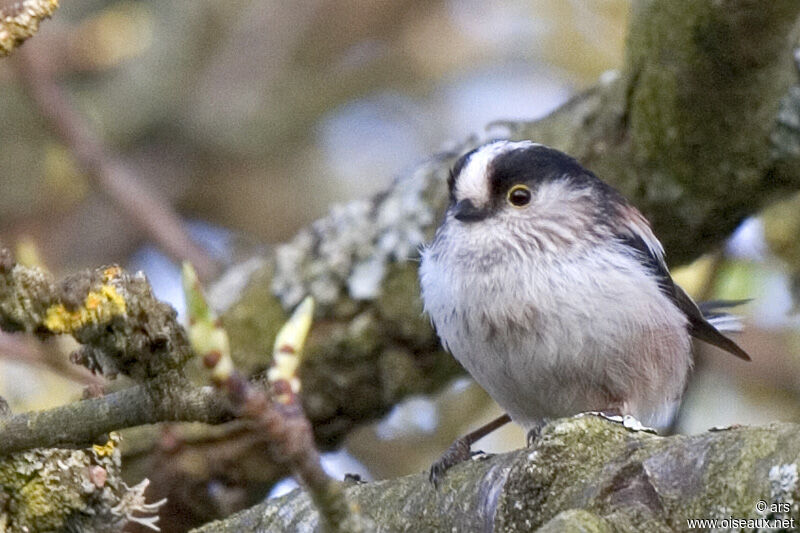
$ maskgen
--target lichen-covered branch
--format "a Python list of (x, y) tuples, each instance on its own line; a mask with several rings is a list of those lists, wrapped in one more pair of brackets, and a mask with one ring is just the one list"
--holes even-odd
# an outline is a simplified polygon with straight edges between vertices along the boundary
[[(73, 359), (107, 375), (122, 372), (137, 380), (138, 384), (120, 391), (47, 410), (13, 415), (3, 410), (0, 417), (0, 463), (14, 464), (8, 454), (38, 448), (85, 445), (100, 435), (114, 430), (167, 421), (185, 421), (218, 424), (238, 417), (249, 423), (249, 430), (262, 438), (263, 450), (276, 462), (286, 462), (312, 494), (322, 514), (326, 531), (362, 531), (358, 513), (350, 506), (340, 486), (323, 470), (310, 424), (305, 417), (297, 395), (300, 385), (295, 373), (314, 307), (310, 297), (275, 338), (275, 368), (267, 375), (272, 391), (236, 372), (230, 358), (227, 334), (205, 301), (193, 268), (184, 268), (190, 313), (192, 347), (182, 327), (176, 322), (174, 309), (153, 299), (147, 280), (141, 275), (131, 276), (116, 266), (78, 273), (57, 285), (45, 271), (16, 264), (8, 252), (0, 248), (0, 324), (4, 329), (32, 331), (42, 336), (69, 333), (84, 345)], [(187, 379), (182, 368), (194, 348), (202, 356), (203, 365), (210, 370), (214, 388), (197, 386)], [(13, 470), (0, 474), (0, 484), (8, 482)]]
[(104, 433), (129, 427), (165, 421), (194, 421), (220, 423), (233, 418), (223, 396), (212, 390), (193, 385), (183, 374), (183, 367), (192, 354), (185, 332), (177, 322), (175, 310), (154, 298), (147, 280), (141, 275), (131, 275), (116, 266), (84, 271), (57, 283), (45, 271), (16, 264), (8, 251), (0, 247), (0, 328), (9, 331), (26, 331), (43, 337), (59, 334), (71, 334), (82, 345), (73, 355), (72, 360), (110, 377), (121, 372), (139, 382), (135, 385), (114, 393), (39, 412), (21, 413), (0, 418), (0, 455), (32, 448), (87, 444)]
[(131, 521), (157, 531), (158, 511), (163, 502), (146, 503), (144, 492), (148, 485), (147, 479), (130, 488), (122, 479), (118, 435), (111, 435), (106, 444), (98, 444), (82, 449), (37, 449), (0, 458), (0, 530), (5, 531), (119, 531)]
[(182, 367), (192, 354), (185, 332), (176, 320), (176, 312), (172, 307), (157, 300), (153, 295), (149, 284), (143, 274), (131, 275), (115, 265), (81, 272), (56, 283), (50, 274), (38, 268), (31, 268), (16, 264), (8, 251), (0, 247), (0, 328), (7, 331), (24, 331), (44, 337), (57, 334), (70, 334), (83, 346), (73, 354), (73, 361), (110, 377), (122, 373), (136, 380), (142, 380), (165, 375)]
[[(440, 489), (434, 489), (425, 473), (385, 481), (352, 484), (346, 493), (377, 526), (376, 531), (454, 531), (551, 532), (572, 531), (667, 532), (688, 530), (687, 518), (745, 518), (794, 519), (798, 524), (800, 496), (797, 467), (800, 456), (800, 425), (776, 424), (765, 427), (741, 427), (690, 436), (659, 437), (649, 433), (631, 431), (618, 424), (590, 415), (559, 420), (549, 424), (533, 447), (502, 455), (474, 459), (449, 471)], [(319, 521), (307, 495), (298, 490), (201, 528), (196, 532), (211, 533), (263, 531), (312, 532)], [(779, 512), (769, 512), (772, 504), (788, 505)], [(760, 499), (767, 503), (767, 510), (756, 507)]]
[(59, 4), (58, 0), (22, 0), (5, 7), (0, 8), (0, 57), (4, 57), (10, 54), (14, 49), (36, 33), (41, 21), (50, 17), (57, 8)]

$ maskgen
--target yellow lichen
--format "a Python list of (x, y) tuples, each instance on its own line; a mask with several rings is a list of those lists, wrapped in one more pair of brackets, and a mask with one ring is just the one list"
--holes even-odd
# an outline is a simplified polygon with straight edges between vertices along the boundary
[(107, 283), (120, 276), (123, 270), (117, 265), (113, 265), (108, 267), (104, 269), (103, 274), (103, 282)]
[(109, 440), (105, 444), (101, 445), (96, 444), (92, 446), (94, 452), (97, 457), (108, 457), (112, 456), (115, 450), (121, 439), (119, 434), (115, 432), (109, 433)]
[(126, 311), (126, 302), (114, 286), (107, 283), (118, 273), (118, 267), (111, 267), (104, 272), (104, 284), (97, 289), (89, 292), (84, 300), (84, 304), (74, 311), (67, 310), (64, 304), (56, 304), (47, 309), (44, 325), (51, 331), (55, 333), (71, 333), (89, 324), (96, 324), (106, 322), (117, 316), (124, 315)]

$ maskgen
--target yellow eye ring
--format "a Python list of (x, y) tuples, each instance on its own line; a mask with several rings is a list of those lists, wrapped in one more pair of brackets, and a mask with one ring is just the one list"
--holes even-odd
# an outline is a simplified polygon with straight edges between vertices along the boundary
[(519, 208), (527, 206), (530, 202), (532, 198), (531, 190), (526, 185), (518, 184), (510, 188), (507, 194), (507, 202), (514, 207)]

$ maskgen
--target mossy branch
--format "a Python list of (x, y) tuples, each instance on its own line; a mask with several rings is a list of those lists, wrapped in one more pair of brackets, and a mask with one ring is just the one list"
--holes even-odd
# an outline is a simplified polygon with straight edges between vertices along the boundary
[[(688, 530), (687, 519), (700, 518), (794, 519), (798, 524), (800, 495), (796, 465), (800, 457), (800, 425), (776, 424), (766, 427), (743, 427), (691, 436), (658, 437), (649, 433), (631, 431), (618, 424), (590, 415), (559, 420), (549, 424), (533, 447), (506, 454), (477, 458), (450, 469), (440, 489), (434, 489), (425, 473), (385, 481), (353, 484), (346, 489), (347, 495), (383, 531), (449, 531), (556, 532), (570, 531), (617, 532), (667, 532)], [(312, 532), (318, 525), (318, 517), (305, 492), (295, 491), (194, 531), (201, 533), (272, 531)], [(788, 512), (763, 511), (756, 506), (761, 499), (769, 505), (788, 505)]]

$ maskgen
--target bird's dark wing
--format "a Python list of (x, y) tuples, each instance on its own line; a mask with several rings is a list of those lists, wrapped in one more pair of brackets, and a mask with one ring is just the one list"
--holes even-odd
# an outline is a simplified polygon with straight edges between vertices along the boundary
[(744, 360), (751, 360), (750, 355), (733, 341), (725, 336), (712, 324), (708, 320), (699, 307), (684, 290), (673, 281), (664, 260), (662, 249), (643, 217), (639, 214), (640, 219), (633, 224), (628, 225), (617, 237), (637, 258), (645, 266), (651, 271), (658, 281), (659, 289), (684, 313), (688, 320), (689, 334), (695, 338), (718, 347)]
[(675, 297), (673, 300), (676, 304), (686, 315), (689, 320), (689, 331), (692, 336), (700, 340), (718, 347), (744, 360), (750, 361), (751, 359), (747, 352), (740, 347), (733, 341), (718, 331), (703, 315), (697, 304), (690, 298), (682, 288), (672, 282), (675, 289)]

